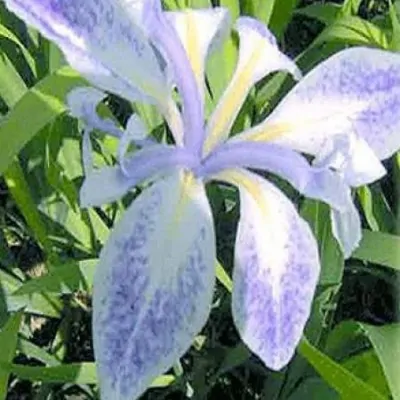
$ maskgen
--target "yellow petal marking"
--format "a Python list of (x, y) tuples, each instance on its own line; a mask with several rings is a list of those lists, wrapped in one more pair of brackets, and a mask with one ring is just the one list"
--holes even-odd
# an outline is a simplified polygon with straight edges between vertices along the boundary
[(229, 136), (229, 126), (233, 121), (246, 97), (253, 83), (252, 75), (254, 68), (258, 61), (261, 55), (261, 46), (262, 42), (260, 39), (260, 46), (256, 46), (249, 60), (245, 65), (245, 66), (235, 73), (232, 79), (210, 121), (207, 138), (204, 145), (204, 155), (208, 154), (215, 146)]
[(259, 188), (257, 184), (247, 176), (247, 174), (243, 172), (239, 169), (230, 169), (221, 172), (213, 176), (212, 179), (225, 181), (230, 183), (238, 187), (243, 187), (253, 198), (257, 204), (264, 218), (266, 219), (268, 215), (268, 209), (267, 209), (264, 197), (262, 196)]

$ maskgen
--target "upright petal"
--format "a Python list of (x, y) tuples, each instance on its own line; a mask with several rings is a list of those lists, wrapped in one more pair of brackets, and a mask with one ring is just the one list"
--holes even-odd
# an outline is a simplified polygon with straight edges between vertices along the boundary
[(64, 53), (69, 63), (93, 83), (103, 89), (114, 92), (133, 101), (150, 97), (160, 99), (168, 95), (168, 91), (161, 67), (151, 46), (141, 29), (137, 25), (137, 19), (134, 14), (135, 8), (130, 0), (87, 0), (83, 2), (79, 0), (7, 0), (6, 5), (13, 11), (51, 40), (57, 43)]
[(303, 330), (309, 315), (320, 268), (317, 245), (308, 224), (300, 217), (292, 204), (277, 188), (258, 176), (241, 170), (234, 170), (226, 175), (227, 181), (238, 186), (240, 190), (241, 213), (235, 247), (235, 259), (233, 299), (233, 311), (234, 321), (244, 342), (257, 354), (270, 369), (279, 370), (289, 362), (302, 335)]
[(187, 54), (196, 79), (197, 83), (202, 99), (204, 98), (205, 75), (204, 75), (206, 60), (209, 52), (213, 50), (229, 29), (230, 21), (228, 9), (222, 8), (212, 8), (210, 9), (187, 9), (180, 11), (168, 12), (167, 16), (173, 26), (177, 32)]
[(80, 201), (82, 207), (97, 206), (120, 199), (124, 195), (132, 188), (143, 181), (149, 179), (153, 180), (170, 174), (178, 168), (189, 169), (194, 168), (197, 164), (197, 160), (190, 154), (183, 149), (164, 145), (156, 144), (145, 148), (136, 152), (131, 156), (122, 158), (120, 165), (109, 167), (109, 166), (94, 170), (89, 174), (85, 178), (80, 191)]
[(93, 319), (94, 347), (103, 399), (133, 400), (140, 396), (156, 377), (166, 371), (188, 348), (205, 323), (211, 307), (215, 274), (215, 242), (211, 212), (203, 186), (187, 175), (176, 174), (145, 190), (134, 202), (114, 229), (102, 252), (95, 276), (93, 292)]
[(339, 244), (345, 258), (349, 258), (353, 252), (358, 246), (362, 237), (361, 220), (357, 209), (352, 199), (350, 187), (346, 192), (347, 200), (347, 205), (345, 209), (340, 210), (332, 209), (330, 215), (332, 226), (332, 232)]
[(252, 86), (265, 76), (275, 71), (282, 70), (286, 71), (292, 74), (296, 79), (300, 78), (301, 74), (295, 63), (279, 51), (274, 35), (261, 22), (249, 17), (242, 17), (238, 19), (237, 25), (240, 41), (239, 58), (235, 73), (230, 83), (222, 97), (214, 113), (211, 117), (207, 129), (207, 135), (204, 152), (208, 153), (215, 145), (228, 137), (234, 121)]
[(273, 141), (310, 154), (318, 155), (328, 140), (338, 136), (355, 134), (367, 143), (379, 159), (387, 158), (400, 147), (400, 77), (400, 55), (386, 51), (359, 47), (341, 51), (320, 64), (307, 74), (283, 100), (271, 115), (264, 122), (250, 130), (240, 138), (261, 141)]
[(102, 119), (97, 112), (97, 107), (101, 101), (102, 101), (106, 98), (107, 94), (97, 89), (90, 87), (79, 87), (72, 90), (67, 97), (67, 102), (72, 116), (81, 119), (89, 130), (96, 129), (107, 133), (118, 138), (122, 135), (122, 131), (112, 119)]
[[(153, 12), (148, 13), (146, 21), (147, 29), (152, 40), (167, 62), (175, 81), (179, 93), (182, 99), (182, 116), (184, 131), (184, 143), (188, 150), (197, 155), (200, 155), (202, 146), (204, 141), (204, 112), (200, 94), (194, 73), (186, 51), (176, 31), (167, 18), (166, 12), (163, 12), (159, 3), (154, 5)], [(175, 139), (180, 138), (177, 134)]]
[(157, 144), (154, 140), (147, 138), (148, 133), (147, 129), (144, 124), (140, 117), (136, 114), (132, 114), (128, 120), (126, 128), (121, 138), (118, 148), (118, 160), (121, 165), (125, 164), (124, 163), (124, 158), (127, 151), (133, 142), (136, 146), (143, 147)]

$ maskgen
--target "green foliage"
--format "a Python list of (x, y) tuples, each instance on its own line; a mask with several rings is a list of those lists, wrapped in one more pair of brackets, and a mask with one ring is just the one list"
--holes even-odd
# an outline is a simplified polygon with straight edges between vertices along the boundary
[[(83, 176), (81, 157), (81, 135), (78, 124), (68, 115), (65, 101), (67, 93), (74, 87), (86, 84), (85, 80), (67, 66), (59, 49), (6, 11), (4, 4), (0, 4), (0, 189), (0, 398), (56, 399), (61, 398), (98, 399), (98, 393), (90, 330), (91, 288), (97, 258), (113, 224), (123, 212), (133, 194), (120, 202), (100, 208), (83, 210), (79, 206), (79, 191)], [(400, 153), (387, 163), (389, 175), (384, 182), (358, 189), (355, 193), (364, 222), (363, 238), (351, 261), (345, 262), (331, 231), (328, 207), (319, 202), (295, 198), (300, 213), (309, 223), (318, 242), (322, 269), (311, 316), (297, 355), (288, 367), (279, 372), (267, 371), (239, 340), (232, 323), (230, 305), (232, 286), (232, 254), (238, 211), (238, 195), (227, 187), (214, 185), (209, 191), (218, 224), (218, 259), (216, 273), (218, 280), (211, 318), (180, 365), (157, 379), (144, 398), (182, 398), (193, 391), (193, 398), (272, 399), (278, 400), (325, 399), (400, 399), (399, 379), (400, 339), (399, 317), (379, 310), (382, 326), (373, 326), (361, 315), (354, 315), (354, 319), (363, 323), (348, 322), (340, 305), (353, 295), (349, 283), (349, 273), (360, 273), (359, 286), (374, 287), (381, 280), (400, 282)], [(240, 14), (252, 15), (269, 24), (285, 52), (296, 58), (302, 70), (307, 71), (334, 52), (351, 45), (376, 47), (398, 51), (400, 47), (400, 2), (346, 0), (341, 2), (286, 0), (165, 0), (164, 5), (171, 10), (188, 6), (199, 8), (220, 5), (230, 9), (233, 24)], [(259, 83), (242, 109), (233, 131), (264, 118), (293, 84), (286, 74), (277, 73)], [(234, 71), (238, 56), (238, 37), (233, 33), (208, 61), (206, 105), (208, 115), (221, 96)], [(112, 164), (116, 141), (98, 135), (93, 141), (96, 165)], [(151, 106), (134, 106), (154, 134), (166, 134), (162, 121)], [(112, 97), (102, 104), (101, 112), (121, 121), (126, 114), (119, 100)], [(400, 296), (388, 299), (393, 309), (400, 310)], [(366, 312), (375, 307), (367, 302)], [(282, 183), (282, 189), (293, 195)]]

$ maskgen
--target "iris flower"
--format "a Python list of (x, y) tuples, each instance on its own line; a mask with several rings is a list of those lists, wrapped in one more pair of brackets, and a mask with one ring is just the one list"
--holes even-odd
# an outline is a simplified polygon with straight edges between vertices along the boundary
[[(208, 120), (204, 112), (205, 68), (207, 56), (214, 51), (230, 29), (230, 19), (227, 10), (220, 8), (164, 12), (159, 1), (125, 0), (6, 0), (8, 7), (60, 47), (69, 63), (97, 88), (79, 88), (68, 96), (72, 114), (83, 119), (86, 124), (84, 140), (85, 178), (80, 196), (84, 206), (99, 205), (118, 199), (140, 182), (151, 182), (131, 204), (113, 230), (101, 253), (93, 288), (93, 335), (102, 399), (130, 399), (139, 397), (157, 376), (167, 370), (188, 348), (207, 320), (211, 307), (215, 277), (215, 239), (213, 218), (204, 185), (211, 180), (237, 186), (240, 194), (240, 218), (236, 237), (233, 278), (232, 311), (235, 324), (244, 342), (270, 368), (279, 370), (291, 360), (308, 318), (320, 268), (317, 244), (308, 225), (298, 214), (295, 207), (277, 187), (255, 172), (261, 170), (279, 175), (306, 196), (324, 201), (332, 206), (332, 230), (348, 257), (360, 239), (360, 220), (352, 200), (350, 188), (369, 183), (381, 177), (386, 171), (380, 161), (392, 155), (400, 146), (400, 59), (398, 55), (377, 49), (353, 48), (341, 51), (320, 64), (303, 78), (295, 63), (279, 51), (275, 38), (263, 24), (249, 17), (241, 17), (234, 23), (240, 39), (238, 60), (233, 77)], [(286, 71), (299, 82), (264, 121), (231, 138), (230, 133), (236, 117), (252, 87), (263, 78), (275, 71)], [(158, 143), (150, 137), (138, 115), (132, 115), (125, 129), (97, 115), (96, 107), (109, 91), (133, 102), (146, 102), (156, 106), (167, 123), (175, 144)], [(90, 140), (88, 134), (93, 128), (120, 138), (117, 165), (94, 169), (90, 166)], [(141, 149), (131, 152), (130, 143), (135, 143)]]

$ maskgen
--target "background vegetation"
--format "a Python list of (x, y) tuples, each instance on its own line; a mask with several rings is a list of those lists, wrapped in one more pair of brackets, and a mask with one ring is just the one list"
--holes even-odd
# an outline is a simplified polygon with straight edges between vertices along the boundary
[[(91, 342), (91, 281), (99, 252), (112, 226), (140, 188), (121, 201), (101, 208), (83, 210), (79, 208), (78, 195), (83, 176), (80, 151), (81, 136), (78, 122), (68, 115), (64, 99), (70, 89), (85, 82), (66, 65), (58, 49), (7, 11), (0, 1), (0, 173), (2, 177), (0, 181), (0, 400), (98, 399), (98, 389)], [(238, 193), (225, 187), (209, 186), (209, 191), (218, 231), (218, 281), (211, 318), (191, 349), (170, 372), (156, 380), (143, 399), (221, 399), (327, 399), (400, 400), (400, 153), (384, 163), (389, 172), (385, 179), (368, 187), (362, 187), (355, 193), (365, 229), (362, 243), (351, 259), (345, 262), (330, 232), (328, 210), (323, 204), (301, 198), (284, 183), (271, 176), (298, 205), (302, 215), (308, 220), (319, 242), (322, 262), (322, 271), (311, 317), (297, 355), (282, 372), (270, 372), (241, 344), (232, 322), (230, 308), (232, 253), (238, 213)], [(295, 58), (304, 72), (335, 52), (350, 45), (377, 47), (395, 51), (400, 50), (400, 0), (391, 4), (384, 0), (309, 1), (289, 0), (201, 0), (183, 1), (165, 0), (167, 8), (221, 5), (228, 7), (235, 18), (241, 14), (253, 15), (267, 23), (277, 36), (283, 51)], [(290, 87), (286, 75), (277, 73), (261, 82), (243, 107), (234, 129), (238, 131), (263, 118)], [(209, 89), (207, 105), (209, 111), (219, 97), (233, 70), (237, 54), (237, 37), (233, 34), (222, 50), (211, 59), (207, 68)], [(151, 107), (128, 103), (110, 96), (103, 106), (103, 112), (111, 113), (123, 125), (132, 109), (141, 115), (155, 135), (165, 135), (165, 126)], [(113, 139), (97, 135), (94, 141), (97, 165), (113, 163), (116, 145)]]

